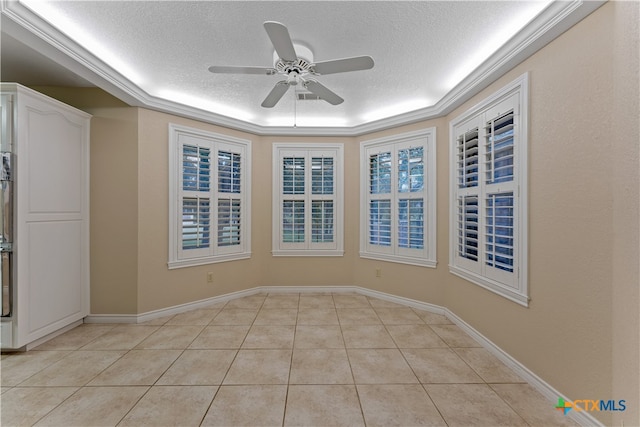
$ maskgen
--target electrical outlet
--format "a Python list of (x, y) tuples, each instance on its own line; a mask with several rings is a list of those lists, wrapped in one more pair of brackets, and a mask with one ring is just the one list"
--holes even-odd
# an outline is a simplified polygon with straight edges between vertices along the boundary
[(207, 283), (213, 283), (214, 279), (213, 272), (207, 272)]
[(381, 270), (382, 269), (378, 268), (375, 271), (376, 278), (377, 276), (378, 278), (381, 277)]

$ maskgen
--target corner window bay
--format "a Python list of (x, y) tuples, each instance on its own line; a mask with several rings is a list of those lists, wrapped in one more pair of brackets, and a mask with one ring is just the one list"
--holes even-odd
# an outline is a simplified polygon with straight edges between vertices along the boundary
[(450, 123), (451, 200), (450, 239), (450, 271), (475, 283), (523, 305), (528, 305), (526, 273), (527, 258), (526, 247), (527, 214), (526, 210), (527, 98), (527, 76), (525, 75)]

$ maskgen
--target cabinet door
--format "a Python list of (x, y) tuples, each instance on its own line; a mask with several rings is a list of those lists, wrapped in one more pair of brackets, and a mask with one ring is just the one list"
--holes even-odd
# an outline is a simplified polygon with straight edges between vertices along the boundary
[(18, 160), (17, 199), (18, 203), (17, 234), (17, 336), (21, 346), (85, 317), (88, 313), (89, 273), (88, 221), (89, 217), (88, 170), (88, 148), (89, 116), (36, 93), (18, 94), (17, 156)]

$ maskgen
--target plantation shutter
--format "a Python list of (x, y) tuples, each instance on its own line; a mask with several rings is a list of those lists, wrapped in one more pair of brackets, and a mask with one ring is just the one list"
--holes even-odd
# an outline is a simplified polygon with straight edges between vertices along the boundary
[(243, 222), (242, 213), (243, 185), (242, 180), (243, 154), (233, 150), (233, 147), (227, 147), (220, 143), (217, 155), (217, 175), (218, 179), (217, 206), (217, 239), (218, 253), (231, 253), (242, 249), (242, 238)]
[(455, 186), (456, 208), (455, 219), (456, 237), (455, 252), (456, 262), (470, 271), (481, 273), (481, 267), (479, 262), (480, 256), (480, 221), (481, 189), (479, 185), (481, 149), (480, 143), (481, 131), (478, 118), (473, 118), (455, 129), (455, 152), (456, 180)]
[(368, 193), (369, 219), (369, 237), (368, 242), (370, 250), (382, 252), (391, 252), (392, 236), (392, 151), (383, 151), (369, 154), (369, 189)]
[(458, 256), (474, 262), (478, 262), (479, 238), (478, 233), (479, 229), (478, 224), (479, 220), (478, 211), (478, 198), (475, 194), (471, 196), (462, 196), (458, 198), (458, 211), (457, 218), (458, 240)]
[(306, 215), (305, 208), (305, 182), (306, 160), (304, 153), (287, 153), (282, 159), (281, 163), (282, 171), (282, 178), (281, 195), (282, 205), (281, 226), (282, 233), (281, 240), (285, 247), (292, 248), (299, 247), (303, 247), (305, 242), (306, 227), (305, 220)]
[(424, 250), (425, 197), (424, 167), (425, 161), (425, 151), (422, 140), (396, 144), (395, 148), (397, 169), (396, 188), (396, 204), (397, 208), (396, 221), (397, 254), (411, 256), (412, 252)]
[(280, 201), (279, 250), (337, 250), (336, 225), (337, 194), (336, 187), (337, 150), (311, 150), (295, 149), (295, 150), (279, 150), (280, 177), (279, 182)]
[(210, 194), (211, 186), (211, 148), (205, 145), (195, 144), (181, 144), (182, 157), (181, 194), (182, 217), (180, 239), (181, 243), (180, 247), (182, 251), (190, 252), (190, 256), (202, 256), (209, 253), (211, 244), (211, 198)]
[(435, 267), (436, 263), (436, 203), (435, 192), (436, 186), (435, 127), (377, 139), (361, 142), (360, 177), (361, 190), (360, 201), (360, 257), (423, 266)]
[(466, 270), (510, 287), (517, 285), (517, 185), (515, 178), (517, 174), (516, 165), (516, 98), (511, 96), (493, 106), (482, 113), (455, 127), (455, 146), (453, 152), (456, 170), (455, 195), (455, 263)]
[(334, 197), (335, 193), (334, 182), (334, 165), (335, 161), (333, 156), (311, 156), (311, 192), (312, 196), (311, 227), (311, 243), (332, 243), (334, 240)]
[(528, 75), (524, 74), (450, 123), (450, 173), (451, 183), (450, 205), (452, 217), (450, 224), (450, 272), (524, 306), (528, 306), (527, 247), (527, 228), (528, 218), (527, 207)]
[(425, 172), (426, 155), (424, 138), (408, 138), (397, 142), (369, 147), (366, 151), (368, 166), (366, 203), (368, 211), (367, 244), (367, 252), (391, 255), (409, 259), (426, 257), (425, 237), (426, 209)]
[(457, 141), (457, 153), (458, 183), (459, 188), (478, 187), (479, 161), (478, 127), (473, 129), (458, 136)]
[(169, 124), (169, 256), (168, 265), (170, 269), (250, 258), (251, 244), (251, 212), (250, 208), (251, 172), (251, 141), (177, 125)]
[(484, 173), (484, 206), (482, 210), (484, 222), (483, 230), (484, 248), (484, 275), (507, 286), (517, 286), (517, 248), (516, 244), (517, 224), (516, 182), (515, 153), (516, 143), (515, 138), (517, 105), (511, 97), (491, 108), (484, 115), (483, 149)]

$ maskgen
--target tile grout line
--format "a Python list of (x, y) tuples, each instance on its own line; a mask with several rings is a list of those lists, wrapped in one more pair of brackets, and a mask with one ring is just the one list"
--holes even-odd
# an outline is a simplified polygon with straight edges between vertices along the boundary
[(287, 406), (289, 395), (290, 386), (291, 372), (293, 365), (293, 357), (295, 346), (295, 339), (296, 335), (300, 304), (300, 296), (298, 293), (298, 302), (296, 312), (296, 320), (293, 333), (294, 334), (293, 339), (291, 345), (291, 353), (290, 360), (289, 369), (286, 386), (286, 390), (283, 408), (282, 421), (282, 426), (284, 427), (286, 418), (287, 410)]
[[(216, 391), (203, 414), (199, 424), (200, 427), (206, 418), (215, 400), (223, 386), (225, 380), (242, 347), (248, 335), (250, 330), (254, 323), (258, 313), (264, 304), (264, 300), (253, 319), (253, 320), (247, 329), (243, 339), (238, 345), (238, 349), (235, 349), (235, 354), (226, 370), (225, 374), (220, 381), (220, 383), (217, 387)], [(211, 325), (215, 318), (221, 313), (228, 303), (227, 300), (220, 310), (208, 324), (207, 326)], [(218, 325), (221, 326), (233, 326), (231, 325)]]
[[(368, 425), (367, 423), (360, 395), (353, 370), (353, 368), (347, 347), (346, 341), (344, 337), (344, 332), (342, 326), (343, 326), (338, 316), (338, 318), (340, 325), (339, 327), (340, 329), (344, 345), (345, 345), (345, 352), (347, 356), (347, 360), (349, 364), (350, 369), (354, 387), (358, 401), (358, 403), (364, 426)], [(335, 299), (334, 302), (335, 305)], [(368, 303), (368, 298), (367, 301)]]
[[(80, 350), (84, 346), (89, 343), (84, 344), (74, 349), (66, 350), (69, 353), (57, 360), (51, 363), (34, 373), (17, 384), (10, 387), (10, 389), (14, 389), (18, 387), (23, 383), (29, 380), (29, 379), (65, 358), (70, 356), (75, 352)], [(73, 396), (81, 390), (84, 386), (72, 386), (77, 388), (76, 390), (40, 417), (34, 424), (40, 421)], [(98, 336), (93, 338), (90, 342), (95, 340), (102, 335), (109, 331), (105, 331), (104, 333)], [(48, 351), (46, 350), (37, 350), (37, 347), (32, 350), (35, 351)], [(50, 351), (66, 351), (64, 350), (47, 350)], [(93, 378), (88, 381), (89, 383)]]
[[(431, 384), (440, 385), (450, 385), (454, 384), (467, 385), (474, 384), (486, 386), (493, 393), (498, 396), (500, 401), (515, 414), (527, 425), (531, 424), (511, 405), (491, 386), (498, 384), (528, 384), (526, 381), (517, 383), (511, 381), (503, 382), (489, 382), (466, 360), (455, 349), (482, 348), (481, 346), (477, 347), (453, 346), (443, 339), (441, 335), (424, 319), (414, 310), (411, 311), (418, 316), (421, 321), (420, 325), (427, 325), (431, 331), (442, 340), (448, 350), (452, 352), (456, 357), (463, 361), (465, 365), (481, 379), (482, 383), (473, 383), (463, 382), (421, 383), (416, 372), (407, 359), (397, 340), (391, 333), (389, 328), (396, 325), (393, 319), (386, 319), (392, 323), (387, 324), (383, 321), (375, 306), (371, 304), (371, 299), (367, 297), (367, 307), (372, 309), (386, 334), (391, 338), (391, 342), (395, 345), (395, 350), (399, 351), (404, 361), (418, 381), (418, 383), (427, 395), (428, 398), (445, 424), (449, 424), (441, 411), (428, 391), (427, 386)], [(28, 388), (32, 387), (37, 388), (41, 386), (32, 386), (20, 387), (21, 384), (27, 381), (35, 375), (63, 360), (77, 352), (86, 351), (104, 352), (115, 351), (123, 351), (125, 352), (97, 373), (90, 378), (82, 386), (69, 386), (77, 388), (71, 394), (58, 403), (46, 413), (32, 423), (40, 422), (75, 396), (81, 391), (92, 388), (105, 387), (139, 387), (135, 384), (127, 385), (87, 385), (101, 374), (134, 350), (156, 350), (154, 349), (141, 349), (135, 348), (150, 337), (159, 332), (166, 326), (186, 326), (184, 325), (167, 325), (175, 315), (168, 318), (152, 332), (144, 337), (132, 347), (127, 349), (111, 349), (107, 348), (92, 350), (83, 350), (83, 348), (94, 342), (104, 335), (115, 329), (118, 325), (114, 324), (113, 328), (103, 332), (99, 335), (92, 338), (78, 347), (68, 351), (64, 356), (34, 373), (16, 385), (10, 386), (5, 392), (9, 391), (16, 388)], [(153, 387), (157, 386), (160, 380), (176, 363), (189, 350), (213, 350), (208, 348), (198, 349), (190, 349), (189, 347), (201, 336), (208, 326), (217, 326), (211, 324), (214, 320), (224, 309), (228, 302), (225, 302), (222, 306), (206, 325), (196, 325), (203, 327), (188, 344), (183, 348), (175, 350), (181, 350), (177, 356), (161, 374), (155, 379), (151, 385), (140, 385), (147, 387), (144, 393), (132, 402), (131, 406), (120, 418), (114, 425), (121, 424), (148, 394)], [(230, 348), (230, 350), (235, 350), (235, 353), (210, 400), (200, 420), (199, 425), (202, 425), (214, 404), (215, 400), (219, 394), (224, 382), (228, 375), (241, 350), (257, 320), (263, 310), (268, 310), (267, 301), (270, 295), (267, 294), (256, 309), (255, 314), (245, 333), (241, 341), (236, 348)], [(351, 325), (348, 320), (345, 325), (338, 315), (338, 309), (336, 306), (336, 295), (344, 295), (342, 294), (330, 293), (332, 305), (332, 310), (335, 314), (338, 321), (337, 325), (341, 338), (344, 351), (347, 357), (352, 383), (350, 384), (335, 384), (341, 386), (353, 386), (355, 390), (362, 419), (365, 425), (367, 425), (363, 404), (355, 377), (353, 366), (345, 338), (344, 332), (344, 328)], [(293, 327), (293, 338), (291, 342), (291, 350), (289, 364), (288, 374), (286, 382), (286, 390), (282, 415), (282, 426), (284, 426), (287, 414), (287, 405), (289, 402), (289, 394), (291, 383), (294, 355), (299, 326), (335, 326), (320, 322), (316, 325), (299, 325), (302, 299), (300, 293), (298, 293), (295, 320)], [(341, 304), (347, 303), (347, 307), (342, 307), (345, 311), (364, 307), (355, 306), (351, 307), (349, 305), (352, 301), (340, 301)], [(325, 345), (316, 343), (308, 350), (313, 350), (314, 348), (325, 349), (333, 348)], [(329, 386), (334, 384), (328, 384), (323, 383), (321, 378), (319, 384), (307, 384), (310, 386)], [(404, 382), (398, 383), (391, 381), (387, 381), (378, 385), (405, 384)], [(234, 386), (259, 386), (262, 384), (238, 384)], [(379, 349), (376, 345), (372, 345), (371, 348), (363, 348), (363, 350), (374, 350)], [(276, 307), (270, 309), (282, 310), (294, 307)], [(196, 384), (196, 386), (205, 386), (210, 387), (214, 384)], [(264, 326), (271, 325), (269, 320)], [(180, 380), (181, 384), (175, 384), (176, 386), (181, 385), (184, 380)], [(387, 307), (382, 306), (378, 309), (386, 309)], [(32, 351), (47, 351), (36, 349)], [(260, 349), (244, 349), (247, 350), (261, 350)], [(356, 322), (352, 325), (357, 325), (361, 323)], [(424, 346), (419, 348), (433, 348)], [(455, 325), (448, 322), (446, 325)], [(366, 322), (363, 326), (370, 325)], [(400, 327), (405, 323), (399, 323)], [(433, 323), (437, 326), (441, 323)], [(216, 325), (224, 327), (228, 325)], [(168, 387), (174, 384), (167, 384)], [(273, 325), (279, 325), (278, 322)], [(414, 325), (408, 323), (405, 325)], [(271, 347), (262, 349), (271, 349)], [(467, 336), (466, 332), (462, 331)], [(508, 366), (507, 369), (511, 370)]]
[[(427, 390), (424, 383), (421, 382), (419, 377), (415, 371), (413, 367), (406, 358), (404, 353), (396, 340), (393, 336), (389, 331), (388, 326), (385, 322), (382, 322), (384, 329), (388, 333), (395, 344), (403, 359), (412, 372), (416, 378), (420, 387), (424, 390), (429, 400), (438, 413), (445, 425), (448, 426), (449, 424), (446, 420), (443, 413), (442, 413)], [(429, 324), (412, 310), (420, 319), (427, 327), (439, 336), (433, 329), (429, 327)], [(448, 343), (440, 337), (446, 346), (447, 344), (447, 349), (451, 349)]]
[[(126, 417), (138, 404), (149, 392), (152, 388), (157, 382), (167, 371), (184, 352), (184, 348), (181, 353), (174, 360), (158, 377), (153, 384), (149, 385), (142, 385), (147, 387), (147, 389), (133, 404), (122, 416), (115, 424), (115, 426), (119, 425)], [(172, 316), (168, 319), (153, 332), (144, 338), (142, 339), (119, 358), (117, 359), (110, 365), (104, 369), (91, 380), (85, 384), (82, 388), (87, 387), (92, 387), (87, 385), (90, 382), (107, 369), (115, 364), (119, 360), (123, 358), (132, 351), (139, 345), (154, 334), (162, 329), (171, 318), (176, 316)], [(113, 387), (137, 387), (140, 385), (126, 385), (120, 386), (116, 385)], [(93, 386), (96, 387), (110, 387), (108, 386)]]

